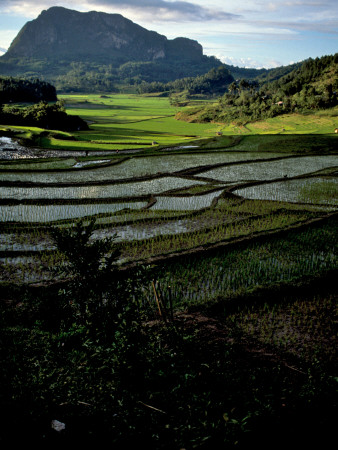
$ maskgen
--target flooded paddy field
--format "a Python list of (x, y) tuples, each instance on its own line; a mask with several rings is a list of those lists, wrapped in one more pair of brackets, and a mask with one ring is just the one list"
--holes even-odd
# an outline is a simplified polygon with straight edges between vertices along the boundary
[(327, 168), (338, 166), (338, 156), (333, 155), (331, 156), (316, 156), (288, 158), (276, 161), (258, 162), (254, 162), (250, 164), (236, 165), (222, 167), (201, 173), (205, 177), (223, 181), (229, 181), (268, 180), (286, 177), (293, 177), (311, 173)]
[[(264, 153), (263, 155), (256, 153), (230, 152), (218, 152), (191, 154), (187, 155), (183, 154), (146, 157), (136, 157), (125, 160), (125, 158), (121, 159), (121, 162), (116, 158), (112, 160), (113, 165), (107, 165), (110, 160), (101, 160), (103, 159), (76, 162), (76, 160), (72, 159), (64, 171), (43, 171), (47, 163), (33, 164), (24, 163), (7, 165), (0, 164), (0, 172), (2, 180), (36, 183), (82, 183), (94, 181), (107, 181), (129, 178), (150, 176), (158, 174), (168, 174), (210, 165), (225, 164), (229, 164), (244, 161), (250, 161), (258, 159), (269, 159), (280, 158), (282, 155), (275, 153)], [(98, 167), (93, 170), (87, 170), (87, 167), (95, 164), (99, 165), (106, 164), (105, 167)], [(67, 168), (72, 169), (78, 168), (75, 172), (72, 170), (67, 172)], [(50, 169), (54, 168), (50, 165)], [(79, 170), (85, 168), (86, 170)]]
[[(44, 150), (47, 161), (35, 159), (42, 157), (38, 150), (21, 154), (16, 145), (2, 137), (2, 152), (17, 152), (17, 160), (10, 160), (6, 153), (0, 153), (0, 218), (0, 250), (3, 281), (32, 282), (51, 279), (50, 267), (57, 265), (61, 258), (49, 233), (49, 227), (71, 227), (79, 219), (96, 219), (96, 229), (91, 239), (113, 238), (121, 250), (120, 263), (159, 258), (163, 256), (221, 244), (302, 225), (335, 212), (338, 208), (337, 195), (337, 177), (338, 157), (334, 155), (293, 155), (275, 152), (236, 151), (236, 146), (230, 150), (195, 152), (195, 146), (180, 146), (181, 153), (146, 156), (129, 155), (120, 159), (111, 153), (104, 157), (103, 153), (85, 160), (83, 152), (68, 151)], [(4, 151), (4, 145), (15, 146)], [(205, 291), (211, 286), (197, 288)]]
[(55, 199), (82, 199), (136, 197), (148, 195), (154, 195), (175, 189), (179, 189), (198, 184), (203, 184), (203, 182), (196, 180), (191, 180), (175, 177), (163, 177), (163, 178), (131, 183), (115, 184), (111, 185), (107, 184), (90, 186), (76, 186), (66, 187), (62, 186), (58, 187), (0, 187), (0, 194), (2, 199), (22, 200)]
[(132, 209), (140, 209), (146, 207), (148, 202), (132, 202), (128, 203), (91, 204), (73, 205), (29, 205), (25, 204), (13, 205), (0, 205), (1, 222), (17, 222), (42, 223), (47, 223), (61, 220), (74, 219), (96, 215), (104, 213), (111, 213), (131, 208)]

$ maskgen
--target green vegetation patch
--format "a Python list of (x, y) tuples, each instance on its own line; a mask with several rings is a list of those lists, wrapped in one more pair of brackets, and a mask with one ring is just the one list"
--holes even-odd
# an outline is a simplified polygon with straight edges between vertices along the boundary
[(9, 161), (5, 163), (0, 164), (0, 170), (23, 171), (37, 171), (56, 170), (54, 169), (63, 170), (73, 168), (77, 161), (73, 158), (66, 158), (60, 159), (54, 158), (47, 161), (45, 160), (35, 161)]
[(253, 199), (282, 201), (293, 202), (303, 202), (311, 204), (325, 204), (337, 208), (338, 206), (338, 186), (336, 178), (330, 181), (322, 178), (311, 177), (306, 179), (287, 180), (282, 182), (264, 184), (248, 187), (234, 191), (235, 193), (244, 197)]
[(190, 125), (174, 119), (176, 109), (171, 106), (167, 98), (138, 96), (128, 94), (117, 94), (107, 97), (101, 97), (97, 95), (78, 96), (59, 95), (66, 103), (66, 109), (69, 114), (78, 115), (89, 123), (90, 127), (89, 131), (78, 133), (74, 131), (73, 136), (78, 140), (73, 142), (61, 141), (46, 136), (40, 143), (48, 148), (58, 148), (77, 149), (81, 146), (85, 149), (118, 149), (131, 148), (135, 146), (152, 146), (154, 141), (161, 145), (174, 145), (185, 141), (189, 142), (193, 139), (198, 139), (210, 137), (215, 134), (218, 127), (212, 124)]
[(315, 213), (305, 212), (298, 212), (278, 211), (272, 215), (254, 217), (222, 224), (211, 228), (207, 227), (198, 231), (158, 237), (153, 239), (142, 241), (141, 244), (134, 242), (124, 244), (122, 250), (123, 257), (129, 260), (146, 260), (159, 255), (164, 255), (198, 248), (200, 250), (205, 249), (214, 244), (222, 243), (236, 239), (275, 230), (280, 230), (301, 222), (305, 222), (316, 215)]
[(316, 183), (310, 184), (305, 186), (301, 188), (299, 195), (299, 199), (302, 201), (310, 201), (314, 203), (333, 203), (338, 204), (338, 186), (336, 181), (323, 180)]

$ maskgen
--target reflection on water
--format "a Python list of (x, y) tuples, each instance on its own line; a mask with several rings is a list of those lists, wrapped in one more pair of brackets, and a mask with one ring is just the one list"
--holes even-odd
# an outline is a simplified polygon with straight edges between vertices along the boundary
[(111, 161), (109, 160), (96, 160), (92, 161), (84, 161), (78, 162), (72, 166), (74, 167), (72, 168), (80, 168), (95, 164), (100, 164), (105, 163)]
[(129, 225), (121, 226), (115, 226), (113, 230), (98, 230), (94, 232), (93, 237), (95, 239), (100, 239), (108, 237), (112, 237), (116, 234), (116, 242), (146, 239), (161, 235), (176, 234), (185, 232), (190, 230), (191, 225), (191, 221), (187, 219), (158, 224), (149, 224), (146, 226)]
[(223, 167), (207, 171), (201, 172), (200, 175), (222, 181), (232, 181), (269, 180), (286, 177), (292, 177), (313, 172), (327, 168), (338, 166), (338, 157), (335, 155), (327, 155), (323, 156), (318, 156), (298, 157), (285, 159), (274, 161), (261, 162)]
[(150, 208), (153, 210), (198, 210), (210, 206), (213, 199), (220, 195), (223, 189), (214, 192), (209, 194), (187, 197), (157, 197), (157, 202)]
[(125, 203), (93, 204), (77, 205), (72, 205), (68, 204), (64, 205), (27, 205), (23, 204), (15, 205), (0, 205), (0, 214), (2, 222), (34, 222), (43, 223), (67, 219), (74, 219), (104, 213), (113, 213), (127, 208), (134, 209), (140, 209), (146, 206), (148, 202), (127, 202)]
[[(154, 175), (172, 173), (179, 171), (200, 167), (216, 164), (223, 164), (234, 163), (239, 161), (281, 157), (278, 153), (266, 153), (262, 155), (258, 153), (230, 152), (215, 153), (168, 155), (132, 158), (121, 163), (109, 166), (76, 172), (72, 171), (54, 172), (26, 173), (11, 171), (2, 174), (2, 180), (13, 181), (18, 180), (24, 182), (61, 183), (95, 181), (104, 181)], [(84, 164), (93, 163), (88, 161)], [(206, 176), (202, 171), (201, 175)], [(73, 152), (71, 156), (76, 156)]]
[(155, 195), (169, 190), (182, 188), (204, 183), (200, 181), (184, 179), (173, 177), (164, 177), (164, 178), (138, 182), (113, 185), (85, 186), (61, 187), (0, 187), (0, 196), (4, 199), (17, 199), (21, 200), (26, 199), (58, 199), (109, 198), (142, 196), (151, 194)]
[(112, 153), (112, 151), (99, 151), (87, 152), (84, 150), (75, 151), (63, 150), (53, 150), (34, 148), (26, 147), (21, 145), (10, 137), (0, 137), (0, 159), (7, 160), (19, 159), (34, 158), (66, 157), (89, 156), (100, 154), (101, 155), (107, 155)]

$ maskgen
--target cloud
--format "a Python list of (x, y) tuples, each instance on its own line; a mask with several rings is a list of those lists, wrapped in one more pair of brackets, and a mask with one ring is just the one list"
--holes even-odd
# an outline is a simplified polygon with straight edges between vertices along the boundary
[(148, 16), (151, 14), (155, 18), (178, 21), (205, 20), (203, 21), (218, 20), (227, 21), (239, 17), (238, 15), (226, 12), (217, 8), (210, 8), (202, 6), (192, 2), (175, 0), (176, 1), (160, 0), (88, 0), (88, 3), (103, 6), (126, 9), (131, 9), (135, 11), (141, 12), (143, 16)]
[(299, 31), (304, 31), (321, 33), (326, 34), (338, 34), (338, 20), (321, 20), (316, 22), (314, 21), (295, 22), (281, 21), (276, 22), (270, 21), (269, 22), (263, 21), (257, 21), (255, 25), (262, 27), (262, 29), (267, 29), (267, 27), (271, 27), (280, 32), (286, 33), (286, 29), (290, 33), (296, 33)]
[(225, 12), (222, 9), (205, 7), (192, 2), (176, 0), (175, 1), (161, 0), (87, 0), (83, 1), (77, 0), (72, 1), (42, 0), (0, 0), (0, 10), (7, 12), (14, 12), (29, 17), (35, 16), (37, 10), (41, 11), (52, 6), (63, 6), (72, 9), (77, 9), (81, 11), (96, 10), (111, 12), (127, 11), (132, 12), (137, 16), (147, 19), (174, 21), (208, 21), (212, 20), (223, 21), (228, 21), (240, 17), (239, 15)]
[(247, 68), (252, 68), (259, 69), (266, 68), (266, 69), (270, 68), (274, 68), (282, 66), (282, 62), (270, 59), (266, 60), (263, 62), (249, 57), (249, 58), (226, 56), (219, 53), (216, 57), (226, 64), (233, 66)]
[(297, 7), (301, 6), (302, 7), (321, 8), (325, 8), (332, 7), (336, 4), (336, 0), (316, 1), (298, 0), (300, 1), (289, 1), (285, 2), (285, 5), (289, 7)]

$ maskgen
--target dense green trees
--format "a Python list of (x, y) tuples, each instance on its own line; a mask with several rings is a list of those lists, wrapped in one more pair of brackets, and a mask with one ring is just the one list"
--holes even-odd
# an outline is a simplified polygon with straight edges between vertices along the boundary
[[(113, 92), (124, 86), (137, 86), (140, 92), (160, 92), (170, 90), (195, 89), (208, 93), (209, 88), (204, 78), (208, 72), (212, 79), (213, 77), (210, 72), (215, 69), (216, 77), (227, 77), (229, 72), (234, 79), (258, 80), (262, 82), (273, 81), (287, 74), (300, 64), (273, 69), (254, 69), (242, 68), (223, 64), (217, 58), (204, 55), (200, 61), (182, 60), (173, 59), (169, 61), (160, 60), (152, 61), (126, 61), (120, 58), (110, 59), (98, 57), (94, 60), (85, 59), (72, 61), (63, 58), (56, 60), (50, 59), (14, 58), (5, 60), (0, 58), (0, 73), (33, 79), (40, 77), (42, 72), (44, 78), (53, 84), (59, 92)], [(224, 92), (223, 81), (220, 80), (219, 90), (211, 92), (220, 94)], [(217, 81), (213, 78), (211, 84)], [(193, 80), (202, 77), (197, 81)]]
[(113, 92), (122, 86), (134, 86), (142, 82), (147, 83), (155, 82), (166, 83), (185, 77), (196, 77), (204, 74), (213, 68), (217, 68), (221, 63), (218, 59), (204, 55), (199, 61), (181, 60), (173, 59), (169, 61), (165, 60), (147, 61), (128, 61), (124, 58), (103, 58), (75, 60), (60, 59), (56, 60), (52, 58), (39, 60), (30, 58), (8, 59), (0, 59), (0, 74), (29, 78), (36, 78), (43, 74), (43, 78), (53, 84), (59, 92)]
[(68, 131), (75, 130), (84, 130), (88, 129), (87, 123), (78, 116), (71, 116), (66, 113), (63, 103), (59, 101), (50, 105), (46, 102), (41, 102), (27, 107), (23, 107), (4, 105), (0, 111), (0, 123), (8, 125), (13, 125), (36, 126), (42, 128)]
[(214, 120), (224, 122), (235, 122), (239, 124), (254, 120), (273, 117), (282, 114), (296, 112), (302, 112), (333, 107), (338, 104), (338, 54), (321, 58), (309, 59), (289, 73), (274, 81), (261, 83), (257, 80), (240, 79), (230, 83), (226, 92), (220, 99), (217, 107), (209, 107), (205, 110), (200, 111), (200, 121), (207, 121)]
[[(67, 131), (88, 129), (87, 123), (77, 116), (70, 116), (66, 113), (63, 102), (57, 101), (56, 91), (55, 87), (48, 83), (37, 79), (24, 79), (9, 77), (0, 77), (0, 123), (7, 125), (14, 125), (35, 126), (48, 129), (55, 129)], [(14, 105), (20, 103), (36, 103), (26, 107)]]
[(226, 90), (229, 84), (234, 81), (234, 79), (229, 70), (224, 67), (226, 66), (220, 66), (217, 68), (213, 68), (208, 72), (206, 74), (195, 77), (179, 78), (174, 81), (167, 83), (151, 82), (153, 83), (141, 83), (138, 87), (138, 93), (163, 92), (179, 92), (186, 91), (188, 95), (202, 94), (206, 95), (219, 94), (223, 94)]
[(22, 79), (10, 77), (0, 77), (0, 103), (30, 102), (49, 101), (56, 101), (57, 99), (55, 87), (45, 81), (41, 81), (38, 79)]

